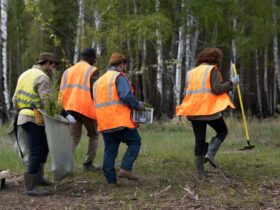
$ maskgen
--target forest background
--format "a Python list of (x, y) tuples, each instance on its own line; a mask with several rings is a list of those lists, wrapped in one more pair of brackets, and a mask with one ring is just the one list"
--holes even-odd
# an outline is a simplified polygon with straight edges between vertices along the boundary
[[(55, 52), (62, 59), (58, 69), (61, 73), (68, 67), (78, 61), (80, 51), (86, 47), (95, 47), (98, 59), (96, 64), (101, 71), (105, 71), (111, 52), (119, 52), (129, 57), (128, 74), (135, 87), (137, 98), (155, 107), (155, 115), (157, 119), (162, 120), (173, 118), (175, 114), (175, 107), (183, 100), (186, 72), (195, 66), (196, 54), (206, 47), (217, 47), (223, 50), (224, 56), (221, 69), (224, 79), (228, 79), (232, 76), (231, 62), (236, 63), (241, 80), (241, 89), (246, 113), (261, 118), (277, 116), (279, 100), (280, 86), (279, 52), (278, 45), (279, 34), (280, 0), (275, 0), (260, 1), (256, 0), (122, 0), (6, 0), (1, 0), (0, 61), (0, 118), (2, 123), (8, 120), (12, 109), (11, 98), (15, 88), (18, 76), (33, 65), (36, 61), (40, 52), (45, 51)], [(238, 104), (236, 94), (232, 94), (233, 100)]]

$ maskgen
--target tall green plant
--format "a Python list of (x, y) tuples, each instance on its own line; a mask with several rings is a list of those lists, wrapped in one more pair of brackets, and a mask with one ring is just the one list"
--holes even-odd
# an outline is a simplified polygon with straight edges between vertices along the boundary
[(63, 108), (62, 103), (58, 100), (59, 96), (59, 89), (60, 73), (57, 71), (56, 71), (53, 76), (52, 83), (51, 94), (47, 96), (45, 100), (46, 100), (45, 110), (47, 114), (54, 117), (55, 115), (63, 113), (62, 112)]

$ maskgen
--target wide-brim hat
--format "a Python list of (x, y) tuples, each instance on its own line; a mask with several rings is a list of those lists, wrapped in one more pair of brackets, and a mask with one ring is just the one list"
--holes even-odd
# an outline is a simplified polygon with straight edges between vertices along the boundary
[(53, 62), (57, 64), (59, 63), (58, 57), (53, 53), (49, 52), (42, 52), (41, 54), (40, 52), (39, 58), (37, 62), (37, 63), (41, 63), (47, 61)]

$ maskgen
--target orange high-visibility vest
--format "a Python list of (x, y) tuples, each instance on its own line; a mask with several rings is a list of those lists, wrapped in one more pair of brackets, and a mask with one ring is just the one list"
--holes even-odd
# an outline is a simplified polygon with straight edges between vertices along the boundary
[(98, 125), (98, 131), (103, 131), (112, 129), (120, 127), (135, 128), (137, 127), (135, 123), (132, 118), (132, 109), (123, 103), (120, 99), (117, 92), (116, 80), (119, 75), (123, 73), (115, 71), (109, 69), (105, 74), (100, 77), (95, 83), (93, 87), (93, 94), (95, 106), (96, 114)]
[[(212, 92), (210, 79), (211, 71), (216, 68), (216, 66), (203, 64), (189, 71), (187, 77), (187, 84), (186, 95), (181, 105), (177, 106), (176, 111), (176, 115), (189, 116), (194, 116), (209, 115), (217, 113), (224, 110), (228, 107), (231, 108), (236, 108), (231, 101), (229, 95), (225, 93), (218, 95), (216, 95)], [(219, 79), (222, 81), (222, 78)]]
[(74, 111), (79, 113), (87, 117), (92, 119), (96, 119), (96, 117), (93, 100), (91, 96), (90, 87), (90, 79), (93, 74), (97, 69), (97, 68), (91, 65), (84, 61), (81, 61), (69, 68), (64, 72), (61, 81), (59, 100), (61, 101), (65, 110), (70, 111)]

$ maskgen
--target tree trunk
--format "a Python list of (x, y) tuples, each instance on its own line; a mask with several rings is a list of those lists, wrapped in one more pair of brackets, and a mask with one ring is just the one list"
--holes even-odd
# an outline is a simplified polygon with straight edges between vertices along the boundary
[(184, 32), (184, 28), (182, 25), (179, 29), (179, 34), (178, 47), (177, 58), (176, 69), (175, 86), (174, 90), (175, 98), (175, 102), (176, 106), (180, 104), (181, 97), (181, 93), (182, 75), (182, 64), (184, 52), (184, 41), (183, 36)]
[(191, 20), (187, 15), (186, 20), (186, 29), (185, 46), (185, 52), (186, 56), (185, 61), (185, 67), (186, 71), (185, 80), (186, 82), (187, 74), (187, 70), (188, 72), (191, 68), (192, 57), (191, 44)]
[(4, 123), (7, 122), (9, 115), (8, 116), (8, 111), (10, 108), (9, 98), (8, 85), (8, 80), (7, 75), (8, 77), (7, 66), (7, 23), (8, 15), (7, 11), (8, 7), (8, 3), (7, 0), (1, 0), (1, 30), (0, 28), (1, 37), (0, 44), (1, 48), (1, 52), (0, 61), (1, 61), (0, 66), (0, 96), (1, 100), (0, 105), (0, 123)]
[(262, 96), (261, 94), (260, 79), (259, 63), (258, 58), (258, 50), (255, 50), (255, 57), (256, 73), (256, 80), (257, 94), (258, 104), (260, 116), (261, 120), (263, 118), (262, 111)]
[[(159, 100), (161, 101), (163, 97), (163, 83), (162, 85), (163, 79), (163, 49), (162, 36), (160, 30), (160, 24), (158, 23), (156, 30), (156, 35), (157, 39), (156, 44), (157, 64), (157, 70), (156, 83), (157, 89), (159, 96)], [(156, 12), (159, 12), (160, 4), (160, 0), (156, 0)]]
[(191, 16), (191, 28), (194, 27), (195, 27), (195, 33), (194, 34), (193, 39), (192, 37), (191, 52), (191, 68), (194, 68), (196, 65), (196, 57), (195, 57), (197, 49), (198, 44), (199, 32), (200, 34), (198, 27), (196, 27), (195, 26), (195, 21), (194, 17)]
[(75, 45), (74, 54), (73, 62), (74, 64), (78, 61), (79, 57), (79, 54), (81, 46), (81, 38), (83, 37), (84, 29), (84, 0), (78, 0), (79, 10), (79, 14), (77, 22), (77, 29)]
[[(95, 3), (94, 16), (94, 24), (95, 30), (97, 33), (100, 29), (100, 19), (101, 19), (98, 6), (97, 7), (97, 2)], [(94, 38), (92, 45), (93, 48), (95, 48), (97, 57), (99, 57), (101, 54), (101, 45), (99, 40), (95, 39)]]
[[(237, 58), (236, 60), (237, 55), (236, 57), (237, 54), (235, 39), (232, 39), (232, 44), (231, 42), (232, 50), (232, 58), (231, 58), (233, 63), (236, 64)], [(230, 65), (229, 78), (233, 78), (234, 76), (234, 72), (232, 68), (232, 62)], [(233, 31), (236, 32), (237, 24), (236, 17), (234, 17), (233, 20)], [(231, 100), (234, 101), (235, 97), (235, 91), (231, 91), (230, 94)], [(231, 108), (230, 113), (231, 117), (233, 115), (233, 111)]]
[[(274, 61), (274, 65), (276, 76), (278, 84), (278, 89), (280, 92), (280, 78), (279, 65), (279, 61), (278, 52), (279, 54), (278, 45), (277, 30), (277, 26), (278, 24), (276, 19), (276, 15), (274, 11), (272, 15), (275, 28), (276, 31), (275, 32), (273, 40), (273, 49)], [(272, 4), (275, 8), (276, 7), (275, 0), (272, 0)]]
[(271, 93), (269, 92), (268, 83), (268, 50), (266, 45), (264, 53), (264, 90), (266, 98), (266, 102), (268, 113), (270, 114), (272, 113), (271, 106), (270, 95)]

